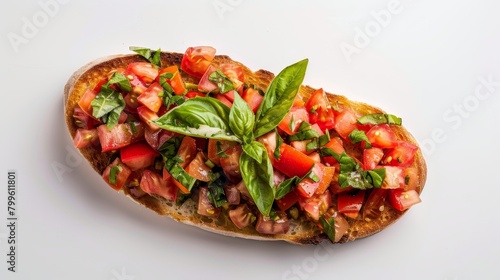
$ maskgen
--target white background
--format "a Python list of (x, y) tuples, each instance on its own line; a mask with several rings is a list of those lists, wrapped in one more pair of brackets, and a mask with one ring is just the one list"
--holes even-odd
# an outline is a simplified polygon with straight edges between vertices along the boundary
[[(265, 1), (231, 0), (179, 1), (95, 1), (59, 0), (22, 1), (6, 0), (0, 13), (1, 108), (0, 183), (0, 279), (99, 279), (103, 280), (194, 279), (499, 279), (500, 233), (499, 139), (498, 109), (500, 104), (500, 5), (495, 1), (412, 1), (408, 0), (332, 1)], [(428, 165), (428, 178), (421, 202), (398, 222), (375, 236), (348, 244), (325, 247), (295, 246), (280, 242), (270, 243), (228, 238), (205, 232), (158, 216), (110, 189), (75, 153), (63, 119), (63, 87), (73, 71), (96, 58), (128, 51), (130, 45), (182, 52), (189, 46), (209, 45), (256, 70), (262, 68), (276, 73), (286, 66), (306, 57), (311, 61), (304, 83), (375, 105), (401, 117), (423, 147)], [(17, 273), (7, 271), (7, 170), (16, 170), (18, 175), (17, 198)], [(53, 167), (65, 166), (65, 173), (57, 173)], [(482, 80), (490, 81), (488, 88)]]

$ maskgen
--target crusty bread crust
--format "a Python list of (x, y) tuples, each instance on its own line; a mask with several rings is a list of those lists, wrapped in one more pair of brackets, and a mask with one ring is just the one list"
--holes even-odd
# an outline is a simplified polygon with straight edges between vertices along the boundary
[[(196, 213), (196, 203), (189, 199), (181, 206), (155, 195), (146, 195), (140, 198), (133, 197), (125, 186), (121, 191), (138, 203), (154, 211), (160, 215), (168, 216), (177, 221), (199, 227), (205, 230), (229, 236), (260, 240), (281, 240), (295, 244), (316, 244), (329, 239), (314, 225), (305, 219), (290, 221), (291, 226), (288, 234), (280, 235), (266, 235), (258, 233), (255, 229), (248, 227), (244, 230), (240, 230), (234, 226), (227, 216), (221, 215), (217, 221), (202, 216)], [(116, 55), (102, 58), (89, 63), (78, 70), (70, 77), (64, 89), (65, 107), (65, 116), (67, 127), (72, 138), (74, 137), (77, 129), (73, 116), (73, 112), (79, 100), (88, 88), (92, 88), (113, 69), (122, 68), (133, 62), (146, 61), (138, 55)], [(378, 219), (368, 221), (360, 219), (354, 220), (349, 219), (350, 229), (338, 243), (342, 243), (369, 236), (380, 231), (396, 221), (406, 212), (397, 211), (390, 207), (385, 207), (383, 212)], [(216, 66), (226, 62), (235, 63), (243, 67), (245, 74), (245, 83), (254, 85), (265, 91), (275, 75), (267, 70), (252, 71), (240, 63), (232, 60), (227, 56), (220, 55), (215, 57), (213, 62)], [(112, 153), (101, 153), (100, 148), (90, 147), (79, 150), (83, 157), (87, 160), (97, 173), (101, 174), (112, 159)], [(364, 103), (352, 101), (343, 96), (334, 94), (328, 94), (331, 103), (341, 107), (349, 107), (361, 115), (372, 113), (383, 113), (380, 109)], [(417, 169), (418, 179), (418, 192), (422, 192), (426, 179), (426, 164), (420, 149), (416, 154), (413, 166)], [(162, 52), (161, 57), (163, 67), (180, 64), (183, 54)], [(393, 126), (394, 130), (399, 139), (411, 142), (418, 145), (412, 135), (403, 126)], [(308, 86), (301, 86), (299, 93), (307, 98), (316, 90)], [(193, 78), (182, 73), (184, 80), (188, 82), (198, 82)], [(354, 157), (361, 158), (360, 154), (353, 148)]]

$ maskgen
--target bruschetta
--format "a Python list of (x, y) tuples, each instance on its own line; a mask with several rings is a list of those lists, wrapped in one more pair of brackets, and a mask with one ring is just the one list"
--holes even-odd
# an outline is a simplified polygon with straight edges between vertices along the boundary
[(308, 62), (307, 58), (288, 66), (277, 75), (265, 70), (254, 71), (224, 55), (216, 55), (214, 47), (189, 47), (184, 54), (132, 47), (133, 54), (111, 56), (96, 60), (82, 67), (71, 76), (64, 89), (66, 123), (75, 147), (110, 187), (160, 215), (168, 216), (177, 221), (224, 235), (261, 240), (282, 240), (294, 244), (343, 243), (375, 234), (396, 221), (412, 206), (418, 203), (426, 180), (426, 164), (417, 142), (403, 126), (401, 118), (370, 105), (350, 100), (343, 96), (302, 85)]

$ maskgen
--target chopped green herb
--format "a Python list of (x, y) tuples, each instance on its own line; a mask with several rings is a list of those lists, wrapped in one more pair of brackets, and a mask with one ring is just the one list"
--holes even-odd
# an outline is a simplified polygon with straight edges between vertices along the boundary
[(117, 174), (123, 170), (121, 166), (117, 165), (113, 165), (115, 166), (111, 167), (109, 177), (109, 182), (114, 185), (116, 185)]
[(402, 119), (394, 115), (388, 114), (369, 114), (364, 116), (357, 119), (358, 123), (363, 124), (388, 124), (401, 125), (402, 123)]

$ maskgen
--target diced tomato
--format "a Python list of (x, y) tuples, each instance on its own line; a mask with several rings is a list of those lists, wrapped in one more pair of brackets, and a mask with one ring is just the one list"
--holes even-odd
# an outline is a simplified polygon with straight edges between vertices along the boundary
[[(126, 165), (121, 162), (119, 158), (117, 158), (108, 166), (107, 166), (102, 175), (102, 177), (106, 182), (109, 186), (116, 190), (120, 190), (124, 186), (127, 181), (128, 178), (132, 172)], [(118, 166), (118, 168), (116, 174), (116, 179), (114, 184), (110, 182), (110, 176), (111, 170), (114, 166)]]
[(150, 130), (155, 131), (159, 130), (161, 128), (151, 121), (153, 121), (159, 118), (159, 116), (154, 112), (149, 109), (145, 106), (141, 106), (137, 108), (137, 112), (139, 116), (140, 119), (147, 125)]
[(289, 231), (290, 225), (289, 221), (285, 212), (280, 211), (276, 211), (274, 218), (266, 217), (260, 214), (256, 225), (256, 229), (258, 233), (265, 234), (285, 234)]
[(323, 174), (321, 178), (320, 179), (319, 185), (316, 191), (316, 194), (320, 194), (326, 191), (330, 186), (330, 185), (333, 180), (335, 173), (336, 168), (332, 166), (332, 167), (325, 166), (320, 163), (316, 163), (317, 166), (321, 166)]
[(121, 124), (127, 121), (128, 117), (128, 114), (124, 111), (123, 110), (120, 114), (118, 121), (119, 124)]
[(144, 82), (139, 79), (139, 78), (131, 69), (127, 69), (124, 73), (124, 74), (130, 82), (132, 89), (133, 90), (129, 93), (133, 93), (135, 96), (135, 98), (146, 91), (147, 87)]
[(170, 131), (165, 130), (161, 130), (153, 131), (147, 127), (146, 126), (145, 133), (145, 139), (148, 144), (154, 149), (157, 150), (165, 142), (175, 135), (175, 133)]
[(217, 99), (230, 108), (232, 107), (232, 102), (228, 100), (225, 96), (226, 95), (220, 94), (215, 94), (215, 98)]
[(372, 146), (382, 148), (394, 148), (397, 144), (397, 139), (395, 134), (392, 130), (389, 125), (385, 124), (381, 124), (375, 125), (366, 133), (366, 135), (370, 142)]
[(206, 155), (202, 152), (198, 152), (193, 160), (189, 163), (185, 169), (188, 174), (192, 177), (198, 180), (206, 182), (209, 182), (211, 178), (210, 174), (212, 173), (211, 168), (210, 168), (204, 163), (208, 160), (207, 159)]
[(364, 149), (363, 154), (363, 169), (366, 170), (370, 170), (374, 169), (378, 166), (384, 155), (384, 151), (379, 148), (373, 147), (368, 149)]
[(172, 66), (165, 68), (159, 70), (158, 76), (156, 80), (158, 82), (160, 82), (159, 78), (162, 74), (166, 73), (170, 73), (172, 74), (172, 78), (170, 79), (166, 79), (167, 83), (171, 86), (173, 90), (176, 95), (180, 95), (184, 93), (186, 90), (184, 82), (181, 75), (180, 74), (177, 65), (172, 65)]
[(91, 116), (86, 113), (77, 105), (74, 110), (73, 115), (73, 117), (77, 126), (84, 129), (91, 129), (95, 126), (100, 123), (100, 121)]
[(196, 146), (196, 142), (195, 138), (189, 136), (185, 136), (182, 141), (180, 146), (179, 147), (177, 155), (182, 161), (183, 162), (179, 163), (181, 167), (185, 168), (195, 157), (197, 153)]
[(256, 113), (264, 97), (260, 94), (258, 90), (252, 88), (249, 88), (245, 89), (242, 95), (242, 99), (247, 102), (251, 110), (255, 113)]
[(242, 229), (248, 226), (252, 223), (255, 218), (247, 204), (242, 204), (235, 208), (236, 209), (229, 210), (229, 216), (234, 225), (240, 229)]
[(239, 65), (232, 63), (224, 63), (219, 66), (219, 67), (224, 74), (225, 75), (232, 81), (235, 87), (235, 88), (239, 88), (244, 83), (245, 79), (243, 68)]
[(205, 72), (201, 78), (198, 84), (198, 90), (204, 92), (212, 92), (217, 90), (218, 89), (217, 84), (216, 84), (209, 80), (209, 76), (214, 72), (217, 70), (213, 65), (210, 65)]
[(334, 194), (338, 194), (353, 191), (354, 189), (353, 187), (349, 186), (343, 188), (342, 189), (338, 183), (338, 171), (339, 173), (338, 168), (336, 168), (336, 172), (337, 172), (334, 176), (334, 178), (337, 178), (333, 181), (335, 182), (330, 185), (330, 191)]
[(170, 180), (166, 180), (162, 179), (161, 175), (160, 175), (147, 169), (143, 171), (142, 176), (140, 182), (140, 186), (143, 191), (149, 194), (156, 194), (165, 198), (172, 201), (175, 201), (177, 197), (177, 188)]
[[(218, 166), (221, 166), (220, 160), (227, 150), (237, 145), (238, 145), (238, 143), (233, 141), (220, 140), (214, 139), (209, 139), (208, 142), (208, 157), (210, 161)], [(218, 148), (217, 146), (219, 146), (219, 150)]]
[(268, 153), (268, 155), (271, 160), (271, 162), (273, 162), (275, 158), (274, 156), (274, 152), (276, 148), (277, 143), (276, 142), (276, 133), (275, 131), (271, 131), (271, 132), (257, 138), (256, 140), (264, 145)]
[(299, 195), (294, 191), (293, 190), (280, 199), (276, 200), (276, 203), (281, 210), (284, 211), (285, 211), (295, 204), (299, 199)]
[(242, 146), (238, 145), (228, 149), (225, 153), (226, 153), (227, 157), (220, 157), (220, 163), (222, 168), (227, 178), (234, 183), (240, 182), (241, 178), (240, 165), (239, 163), (242, 152)]
[(314, 152), (310, 154), (307, 155), (316, 163), (321, 163), (321, 158), (319, 153), (318, 152)]
[(309, 114), (310, 124), (318, 124), (322, 131), (329, 130), (333, 128), (335, 123), (334, 112), (327, 97), (322, 89), (317, 89), (311, 96), (307, 102), (305, 106)]
[(212, 204), (208, 196), (209, 192), (208, 188), (206, 187), (200, 187), (199, 189), (198, 202), (198, 206), (197, 213), (203, 216), (212, 217), (216, 218), (220, 214), (221, 210), (220, 208), (215, 208)]
[(132, 143), (137, 142), (144, 139), (144, 125), (140, 122), (133, 122), (134, 130), (129, 123), (119, 124), (115, 126), (110, 130), (108, 130), (105, 124), (99, 126), (97, 129), (98, 134), (102, 150), (102, 152), (106, 152), (119, 149)]
[(120, 153), (121, 161), (131, 168), (131, 170), (135, 171), (149, 166), (153, 164), (155, 160), (156, 156), (158, 156), (158, 152), (155, 150), (145, 142), (141, 141), (124, 147), (120, 149)]
[(414, 160), (415, 153), (417, 152), (418, 148), (417, 146), (409, 142), (405, 141), (398, 141), (395, 147), (390, 149), (386, 151), (385, 156), (382, 161), (383, 164), (388, 165), (394, 166), (407, 167), (411, 166)]
[[(335, 152), (336, 154), (341, 155), (345, 150), (343, 146), (343, 140), (338, 137), (333, 137), (324, 147), (329, 148)], [(334, 157), (330, 156), (325, 156), (327, 157), (322, 158), (326, 165), (333, 166), (339, 163), (337, 161)]]
[(189, 47), (183, 56), (181, 63), (181, 69), (188, 74), (197, 78), (201, 78), (211, 63), (215, 56), (216, 51), (213, 47), (207, 46), (200, 46), (198, 47)]
[[(295, 176), (302, 177), (306, 175), (313, 166), (314, 162), (311, 158), (304, 154), (298, 151), (289, 145), (283, 143), (280, 148), (280, 155), (279, 159), (274, 159), (274, 155), (271, 159), (273, 166), (277, 169), (282, 172), (289, 177), (293, 177)], [(274, 153), (274, 150), (268, 152)]]
[(389, 190), (388, 196), (389, 202), (390, 202), (392, 207), (396, 209), (396, 210), (403, 211), (411, 207), (412, 206), (421, 202), (421, 200), (418, 193), (414, 190), (405, 191), (402, 189), (395, 189), (393, 190)]
[(137, 107), (141, 105), (138, 101), (137, 98), (140, 95), (134, 92), (130, 92), (124, 96), (124, 100), (126, 104), (126, 110), (135, 113), (137, 108)]
[[(346, 220), (341, 214), (337, 212), (332, 208), (331, 208), (322, 216), (327, 220), (328, 220), (333, 217), (334, 221), (335, 235), (333, 242), (339, 242), (343, 236), (347, 231), (350, 227), (349, 223)], [(322, 228), (321, 224), (319, 224), (320, 228)]]
[(405, 191), (412, 190), (416, 190), (419, 188), (418, 183), (419, 185), (418, 178), (418, 172), (416, 168), (410, 167), (409, 168), (405, 168), (403, 172), (405, 184), (404, 189)]
[(93, 107), (91, 106), (91, 102), (94, 100), (98, 93), (93, 90), (89, 89), (87, 89), (87, 91), (83, 94), (78, 103), (78, 104), (82, 111), (86, 113), (89, 116), (93, 118)]
[(302, 210), (306, 212), (309, 217), (316, 221), (328, 210), (332, 204), (332, 200), (330, 192), (324, 192), (323, 194), (319, 194), (309, 198), (299, 197), (299, 205)]
[(234, 98), (235, 90), (231, 90), (227, 92), (222, 94), (225, 97), (232, 103), (234, 102), (235, 96)]
[(364, 220), (367, 218), (373, 220), (377, 219), (381, 214), (384, 209), (388, 190), (380, 188), (375, 188), (371, 190), (371, 191), (363, 206), (362, 216)]
[(299, 141), (292, 141), (291, 140), (290, 145), (298, 151), (305, 154), (309, 154), (310, 153), (314, 151), (307, 152), (307, 144), (311, 142), (311, 140), (301, 140)]
[(358, 216), (364, 200), (365, 195), (365, 191), (359, 191), (354, 194), (349, 193), (345, 193), (339, 194), (337, 198), (337, 202), (338, 212), (342, 213), (346, 216), (354, 219)]
[(152, 111), (154, 112), (158, 112), (162, 104), (162, 100), (159, 94), (163, 93), (163, 88), (156, 82), (150, 85), (150, 86), (144, 93), (137, 97), (138, 102), (142, 104)]
[(294, 102), (292, 106), (293, 107), (304, 107), (305, 105), (304, 98), (300, 91), (299, 91), (296, 96), (294, 100)]
[(337, 115), (336, 114), (334, 128), (337, 132), (342, 138), (347, 139), (349, 135), (353, 130), (357, 128), (357, 117), (354, 112), (353, 112), (349, 109), (345, 109), (342, 111)]
[(386, 169), (386, 173), (385, 178), (382, 185), (382, 188), (387, 189), (392, 189), (403, 188), (405, 184), (404, 183), (404, 176), (402, 168), (398, 167), (388, 166), (379, 166)]
[(76, 132), (74, 139), (73, 138), (74, 146), (77, 148), (84, 148), (89, 147), (93, 145), (95, 146), (99, 144), (99, 139), (98, 134), (96, 129), (90, 129), (90, 130), (79, 128)]
[(231, 205), (239, 205), (241, 197), (240, 192), (236, 186), (237, 185), (229, 185), (223, 187), (227, 202)]
[(285, 117), (279, 124), (278, 127), (289, 135), (293, 135), (298, 129), (303, 121), (308, 122), (309, 122), (309, 116), (307, 110), (303, 107), (292, 107), (288, 114)]
[(196, 148), (198, 152), (204, 152), (206, 156), (207, 153), (206, 153), (208, 145), (208, 139), (206, 138), (195, 138), (196, 144)]
[(196, 97), (205, 97), (206, 95), (207, 94), (196, 91), (190, 91), (186, 93), (184, 97), (186, 98), (184, 99), (188, 99)]
[(158, 68), (152, 65), (151, 63), (147, 62), (135, 62), (128, 65), (127, 71), (129, 71), (133, 73), (143, 82), (147, 85), (152, 83), (156, 78), (157, 77), (159, 72)]

